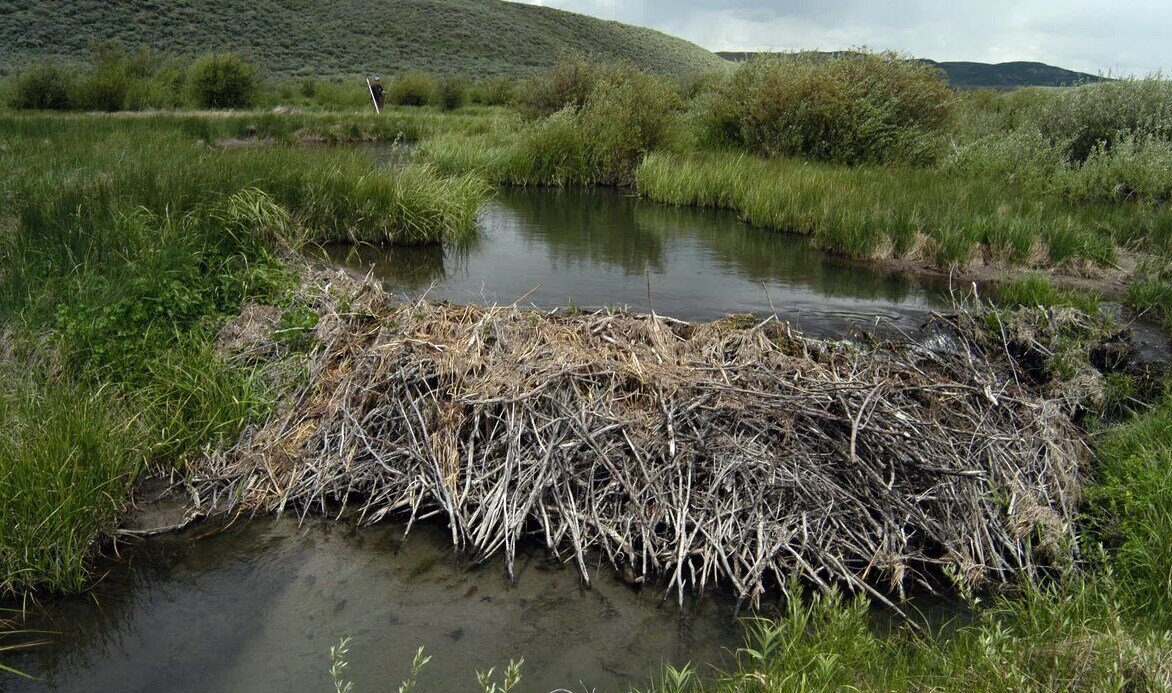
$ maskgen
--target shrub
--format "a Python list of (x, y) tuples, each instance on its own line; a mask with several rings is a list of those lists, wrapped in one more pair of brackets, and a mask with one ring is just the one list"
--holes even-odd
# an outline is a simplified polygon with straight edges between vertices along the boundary
[(592, 64), (579, 57), (562, 56), (552, 71), (546, 75), (528, 81), (525, 86), (519, 104), (522, 115), (530, 119), (545, 117), (568, 107), (578, 108), (584, 105), (599, 81), (599, 72)]
[(1102, 141), (1090, 152), (1085, 161), (1072, 170), (1067, 177), (1066, 193), (1071, 199), (1090, 202), (1117, 201), (1145, 201), (1160, 204), (1172, 199), (1172, 141), (1159, 139), (1152, 135), (1129, 135), (1120, 136), (1111, 144)]
[(483, 81), (478, 87), (479, 99), (484, 105), (501, 106), (512, 104), (515, 99), (516, 83), (512, 79), (505, 77), (493, 78)]
[[(133, 78), (129, 71), (129, 60), (121, 43), (114, 42), (102, 42), (94, 45), (91, 49), (92, 71), (82, 80), (77, 89), (77, 103), (83, 110), (116, 111), (126, 108)], [(139, 65), (138, 73), (133, 76), (142, 79), (149, 76), (148, 66)]]
[(424, 106), (432, 101), (437, 90), (436, 80), (431, 77), (418, 73), (405, 73), (393, 80), (386, 91), (386, 98), (389, 103), (404, 106)]
[(228, 53), (206, 54), (197, 59), (191, 69), (190, 84), (196, 102), (201, 106), (215, 108), (238, 108), (252, 106), (259, 92), (259, 80), (257, 67), (239, 55)]
[(828, 59), (802, 55), (758, 59), (741, 67), (708, 105), (712, 110), (707, 124), (716, 130), (713, 139), (724, 140), (766, 156), (802, 156), (844, 164), (927, 163), (937, 158), (954, 109), (954, 98), (939, 69), (892, 53), (862, 53)]
[(465, 104), (468, 94), (468, 84), (463, 78), (449, 77), (440, 81), (436, 87), (434, 94), (435, 105), (446, 111), (456, 110)]
[(33, 66), (16, 77), (10, 97), (10, 105), (16, 109), (57, 110), (65, 110), (72, 106), (72, 94), (70, 73), (64, 68), (54, 63), (42, 63)]
[(1029, 108), (1029, 114), (1040, 129), (1051, 141), (1065, 143), (1069, 159), (1078, 162), (1085, 160), (1101, 145), (1109, 148), (1122, 139), (1149, 137), (1172, 141), (1172, 84), (1156, 75), (1146, 79), (1130, 79), (1097, 83), (1071, 89), (1046, 91)]
[(676, 103), (677, 90), (673, 82), (629, 67), (620, 67), (609, 71), (597, 83), (580, 114), (581, 124), (591, 148), (596, 181), (618, 184), (633, 184), (635, 171), (645, 155), (663, 141)]

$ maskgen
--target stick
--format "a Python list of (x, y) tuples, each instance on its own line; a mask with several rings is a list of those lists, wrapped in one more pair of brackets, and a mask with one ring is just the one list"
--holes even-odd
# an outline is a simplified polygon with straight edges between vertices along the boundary
[(371, 96), (373, 104), (377, 114), (381, 114), (381, 110), (378, 104), (377, 99), (374, 94), (372, 85), (368, 77), (366, 80), (368, 86), (368, 90)]

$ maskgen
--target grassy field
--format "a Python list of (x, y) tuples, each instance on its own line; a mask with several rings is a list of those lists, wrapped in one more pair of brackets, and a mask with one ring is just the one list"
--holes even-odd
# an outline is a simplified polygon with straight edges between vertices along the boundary
[(68, 9), (31, 0), (14, 0), (0, 5), (0, 67), (14, 72), (36, 60), (51, 58), (74, 64), (88, 56), (91, 40), (119, 40), (133, 49), (143, 45), (189, 57), (210, 50), (243, 52), (258, 62), (274, 77), (388, 75), (410, 71), (483, 77), (501, 75), (522, 77), (552, 66), (563, 52), (581, 53), (601, 62), (628, 61), (642, 68), (662, 73), (690, 73), (719, 69), (726, 61), (691, 43), (655, 31), (533, 5), (492, 0), (348, 0), (330, 3), (306, 3), (299, 0), (213, 0), (196, 4), (170, 2), (82, 0), (69, 3)]

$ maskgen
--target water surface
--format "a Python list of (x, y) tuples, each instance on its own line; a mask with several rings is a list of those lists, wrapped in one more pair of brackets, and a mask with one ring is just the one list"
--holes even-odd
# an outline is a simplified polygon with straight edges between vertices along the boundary
[(0, 676), (0, 691), (331, 691), (329, 648), (345, 635), (354, 637), (347, 674), (357, 693), (396, 690), (420, 645), (434, 657), (420, 678), (420, 691), (475, 690), (476, 673), (525, 657), (523, 690), (625, 690), (632, 684), (645, 685), (664, 663), (715, 662), (742, 639), (731, 601), (719, 595), (678, 608), (673, 600), (662, 604), (657, 590), (636, 591), (604, 568), (593, 571), (591, 588), (586, 590), (577, 573), (530, 546), (517, 556), (517, 584), (509, 585), (499, 560), (474, 568), (460, 564), (444, 529), (420, 524), (404, 541), (402, 525), (389, 524), (355, 531), (343, 525), (313, 524), (300, 528), (291, 520), (256, 520), (198, 540), (190, 534), (158, 538), (123, 552), (123, 557), (87, 596), (57, 600), (33, 626), (54, 631), (53, 644), (21, 655), (12, 663), (41, 678), (35, 682)]
[(814, 334), (840, 334), (850, 327), (882, 325), (894, 329), (915, 329), (932, 309), (945, 305), (946, 287), (825, 255), (798, 236), (748, 227), (729, 212), (666, 206), (634, 198), (619, 190), (502, 190), (481, 210), (478, 238), (466, 247), (388, 247), (333, 245), (326, 249), (329, 259), (360, 272), (372, 271), (393, 291), (410, 296), (422, 295), (459, 302), (519, 304), (547, 308), (574, 306), (591, 309), (608, 305), (658, 313), (686, 320), (710, 320), (737, 313), (774, 314)]

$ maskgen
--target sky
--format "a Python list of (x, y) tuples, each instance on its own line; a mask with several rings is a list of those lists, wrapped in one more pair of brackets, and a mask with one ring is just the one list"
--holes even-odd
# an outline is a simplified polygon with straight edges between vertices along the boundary
[(895, 50), (940, 61), (965, 60), (988, 62), (1031, 60), (1092, 73), (1107, 72), (1117, 75), (1146, 75), (1161, 69), (1172, 72), (1172, 0), (992, 0), (961, 2), (945, 0), (894, 0), (886, 3), (861, 0), (525, 0), (529, 2), (653, 28), (690, 40), (710, 50), (837, 50), (863, 46), (876, 50)]

